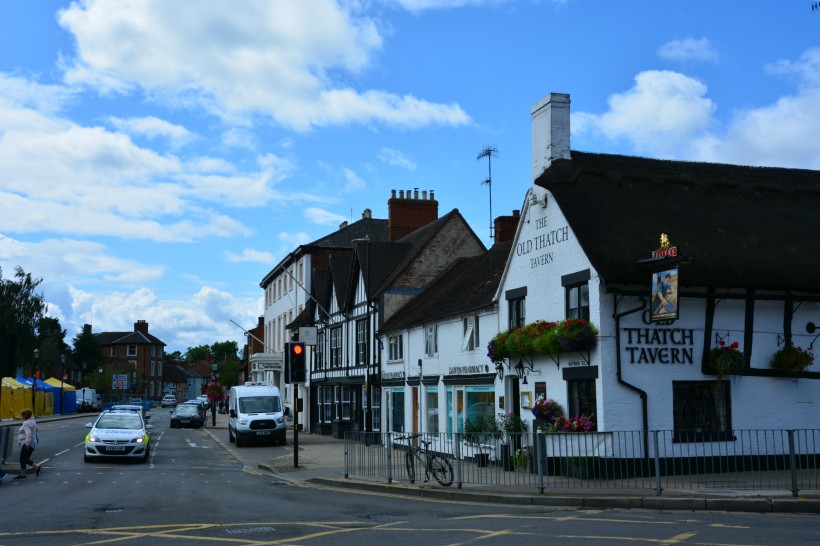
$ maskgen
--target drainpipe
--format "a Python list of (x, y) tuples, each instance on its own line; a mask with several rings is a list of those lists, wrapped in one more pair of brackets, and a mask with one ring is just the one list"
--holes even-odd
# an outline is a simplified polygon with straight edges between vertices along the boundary
[[(623, 380), (622, 375), (621, 345), (620, 330), (620, 318), (644, 310), (647, 304), (646, 298), (640, 297), (641, 305), (632, 309), (619, 313), (614, 313), (616, 336), (616, 366), (618, 383), (637, 393), (641, 397), (642, 413), (642, 419), (644, 435), (643, 441), (644, 457), (648, 456), (649, 451), (648, 446), (648, 407), (647, 392)], [(614, 293), (614, 308), (617, 309), (618, 301), (618, 296)]]

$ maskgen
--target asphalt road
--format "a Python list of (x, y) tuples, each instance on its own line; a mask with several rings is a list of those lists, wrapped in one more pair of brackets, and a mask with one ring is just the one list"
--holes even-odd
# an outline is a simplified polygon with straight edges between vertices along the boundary
[[(41, 445), (34, 459), (47, 459), (42, 477), (15, 482), (6, 480), (0, 491), (3, 506), (0, 529), (0, 545), (165, 544), (184, 546), (199, 544), (274, 544), (397, 545), (496, 544), (610, 544), (636, 542), (679, 544), (820, 544), (820, 520), (814, 515), (683, 512), (667, 513), (644, 510), (589, 510), (454, 502), (294, 484), (241, 463), (203, 431), (168, 428), (169, 409), (152, 410), (152, 452), (148, 464), (99, 462), (83, 463), (82, 450), (86, 419), (73, 419), (40, 424)], [(271, 446), (272, 456), (283, 447)]]

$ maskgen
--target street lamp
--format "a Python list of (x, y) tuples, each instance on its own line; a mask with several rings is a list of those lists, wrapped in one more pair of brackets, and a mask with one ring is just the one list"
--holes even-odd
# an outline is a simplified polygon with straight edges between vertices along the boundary
[(103, 368), (101, 367), (100, 366), (98, 370), (99, 374), (99, 393), (101, 396), (102, 392), (102, 380)]
[(35, 411), (36, 403), (36, 381), (38, 362), (40, 355), (40, 350), (35, 348), (34, 353), (34, 364), (32, 376), (32, 415), (36, 417), (36, 409)]
[(65, 366), (66, 362), (66, 357), (64, 354), (60, 356), (60, 360), (62, 369), (62, 376), (60, 392), (60, 406), (59, 404), (60, 415), (64, 414), (63, 413), (63, 399), (64, 385), (66, 378)]
[[(217, 379), (218, 367), (217, 362), (214, 360), (212, 363), (212, 380), (214, 384), (214, 388), (216, 388), (215, 384)], [(210, 401), (212, 413), (212, 423), (215, 428), (216, 425), (216, 404), (214, 399), (211, 399)]]

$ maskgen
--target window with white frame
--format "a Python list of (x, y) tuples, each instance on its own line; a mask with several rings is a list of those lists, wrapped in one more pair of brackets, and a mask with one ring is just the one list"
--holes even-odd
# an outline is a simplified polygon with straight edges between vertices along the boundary
[(567, 319), (580, 319), (589, 320), (590, 316), (589, 299), (589, 288), (590, 270), (589, 269), (562, 276), (561, 281), (565, 291), (565, 315)]
[(381, 391), (373, 390), (371, 398), (372, 398), (371, 403), (372, 416), (373, 420), (372, 425), (372, 430), (377, 431), (381, 430)]
[(325, 386), (327, 387), (322, 387), (323, 393), (323, 397), (321, 400), (323, 401), (322, 414), (322, 421), (328, 423), (332, 421), (333, 390), (333, 387)]
[(135, 345), (128, 345), (127, 348), (127, 356), (136, 356), (137, 354), (137, 346)]
[(324, 356), (325, 355), (324, 348), (324, 331), (322, 331), (317, 333), (317, 343), (314, 350), (315, 354), (315, 363), (316, 369), (323, 369), (325, 365)]
[(342, 327), (337, 327), (332, 329), (331, 328), (330, 351), (330, 368), (338, 368), (342, 366)]
[(349, 386), (341, 386), (341, 419), (348, 420), (351, 418), (351, 390)]
[(356, 364), (362, 366), (368, 364), (367, 351), (367, 321), (363, 319), (356, 322), (355, 329), (356, 327)]
[(152, 360), (151, 363), (151, 368), (150, 375), (153, 376), (155, 375), (155, 361)]
[(438, 353), (437, 338), (437, 325), (429, 325), (425, 327), (425, 354), (428, 356), (434, 356)]
[(388, 337), (388, 361), (398, 361), (403, 360), (403, 336), (400, 334), (396, 335), (392, 335)]
[(113, 357), (116, 356), (115, 346), (111, 345), (113, 346), (110, 346), (109, 356)]
[(467, 351), (473, 350), (479, 347), (479, 318), (477, 315), (470, 317), (463, 317), (463, 333), (462, 350)]

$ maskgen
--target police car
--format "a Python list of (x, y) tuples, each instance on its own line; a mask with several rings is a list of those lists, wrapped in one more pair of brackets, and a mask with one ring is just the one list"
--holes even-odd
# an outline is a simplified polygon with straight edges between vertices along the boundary
[(149, 431), (153, 426), (147, 425), (139, 412), (123, 410), (110, 410), (102, 412), (95, 422), (89, 422), (85, 426), (91, 429), (85, 438), (84, 453), (84, 462), (90, 462), (98, 459), (115, 460), (135, 460), (143, 463), (148, 461), (150, 453), (150, 440)]

